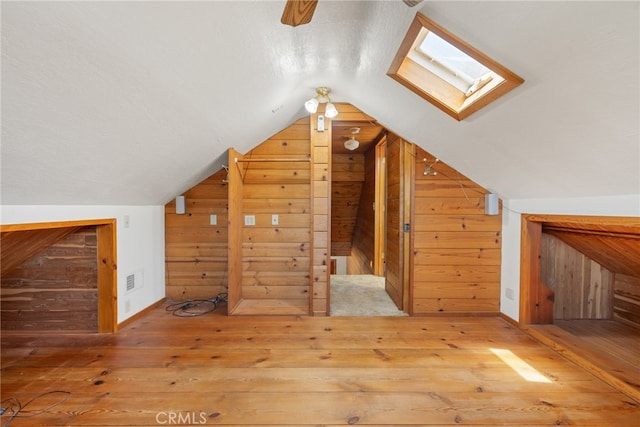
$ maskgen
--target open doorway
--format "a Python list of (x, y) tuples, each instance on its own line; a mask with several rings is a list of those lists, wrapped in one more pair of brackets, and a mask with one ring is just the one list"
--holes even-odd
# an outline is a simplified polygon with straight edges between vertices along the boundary
[[(361, 120), (332, 120), (331, 185), (331, 226), (330, 233), (332, 265), (330, 279), (330, 315), (385, 316), (406, 315), (406, 308), (403, 304), (402, 279), (405, 273), (397, 267), (403, 263), (393, 263), (389, 269), (385, 260), (389, 219), (387, 215), (387, 190), (389, 181), (387, 177), (387, 130), (368, 117)], [(399, 223), (396, 219), (393, 234), (397, 235)], [(393, 200), (394, 211), (397, 215), (398, 200)], [(394, 245), (393, 256), (399, 256), (398, 248)], [(358, 141), (354, 149), (353, 138)], [(390, 183), (397, 185), (397, 178)], [(397, 292), (399, 282), (401, 291)]]
[(336, 274), (331, 276), (331, 316), (407, 316), (406, 312), (398, 309), (393, 301), (385, 290), (385, 277), (371, 274), (343, 275)]

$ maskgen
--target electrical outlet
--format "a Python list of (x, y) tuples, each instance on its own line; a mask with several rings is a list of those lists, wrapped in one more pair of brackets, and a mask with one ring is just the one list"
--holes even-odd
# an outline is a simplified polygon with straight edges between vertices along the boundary
[(272, 216), (271, 223), (273, 225), (278, 225), (279, 223), (279, 216), (277, 214), (273, 214)]
[(128, 298), (126, 301), (125, 299), (125, 313), (129, 313), (131, 310), (131, 302)]
[(217, 225), (217, 215), (213, 214), (211, 215), (210, 216), (210, 225)]
[(510, 288), (506, 288), (505, 290), (505, 294), (506, 298), (511, 299), (509, 300), (514, 300), (514, 290)]
[(244, 216), (245, 222), (245, 226), (255, 226), (255, 215), (246, 215)]

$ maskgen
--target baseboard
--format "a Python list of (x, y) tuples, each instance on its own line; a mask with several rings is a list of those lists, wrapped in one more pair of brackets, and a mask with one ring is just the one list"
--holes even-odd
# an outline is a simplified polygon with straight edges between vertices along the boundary
[(498, 316), (503, 320), (512, 325), (518, 328), (522, 329), (520, 323), (517, 321), (501, 312)]
[(166, 301), (166, 298), (163, 298), (137, 313), (118, 324), (118, 330), (143, 317), (147, 314)]
[(414, 313), (410, 314), (410, 317), (444, 317), (442, 318), (451, 317), (497, 317), (501, 314), (497, 312), (428, 312), (424, 313)]

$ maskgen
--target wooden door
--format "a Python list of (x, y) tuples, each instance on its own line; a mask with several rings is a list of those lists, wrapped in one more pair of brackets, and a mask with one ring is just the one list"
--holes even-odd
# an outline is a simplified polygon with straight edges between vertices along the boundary
[(386, 137), (384, 137), (381, 142), (376, 145), (375, 150), (376, 173), (375, 180), (375, 203), (374, 222), (375, 226), (374, 235), (374, 249), (373, 270), (375, 275), (384, 277), (385, 273), (386, 230), (386, 192), (387, 188), (386, 181)]
[(402, 169), (401, 173), (402, 187), (401, 197), (403, 233), (402, 266), (403, 270), (402, 281), (402, 311), (408, 311), (411, 315), (410, 306), (411, 289), (413, 266), (413, 210), (415, 162), (415, 145), (406, 141), (402, 141), (402, 154), (401, 159)]
[(407, 311), (410, 305), (409, 300), (410, 269), (411, 261), (410, 241), (411, 207), (411, 187), (413, 168), (413, 157), (411, 153), (413, 145), (392, 134), (388, 136), (386, 154), (386, 197), (386, 241), (385, 258), (386, 272), (385, 289), (398, 308)]

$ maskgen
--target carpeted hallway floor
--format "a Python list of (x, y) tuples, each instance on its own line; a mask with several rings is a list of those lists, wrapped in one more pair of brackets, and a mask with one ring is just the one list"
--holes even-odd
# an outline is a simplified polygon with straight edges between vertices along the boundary
[(397, 309), (389, 296), (384, 289), (384, 277), (379, 277), (372, 275), (331, 275), (331, 316), (406, 316), (407, 314)]

